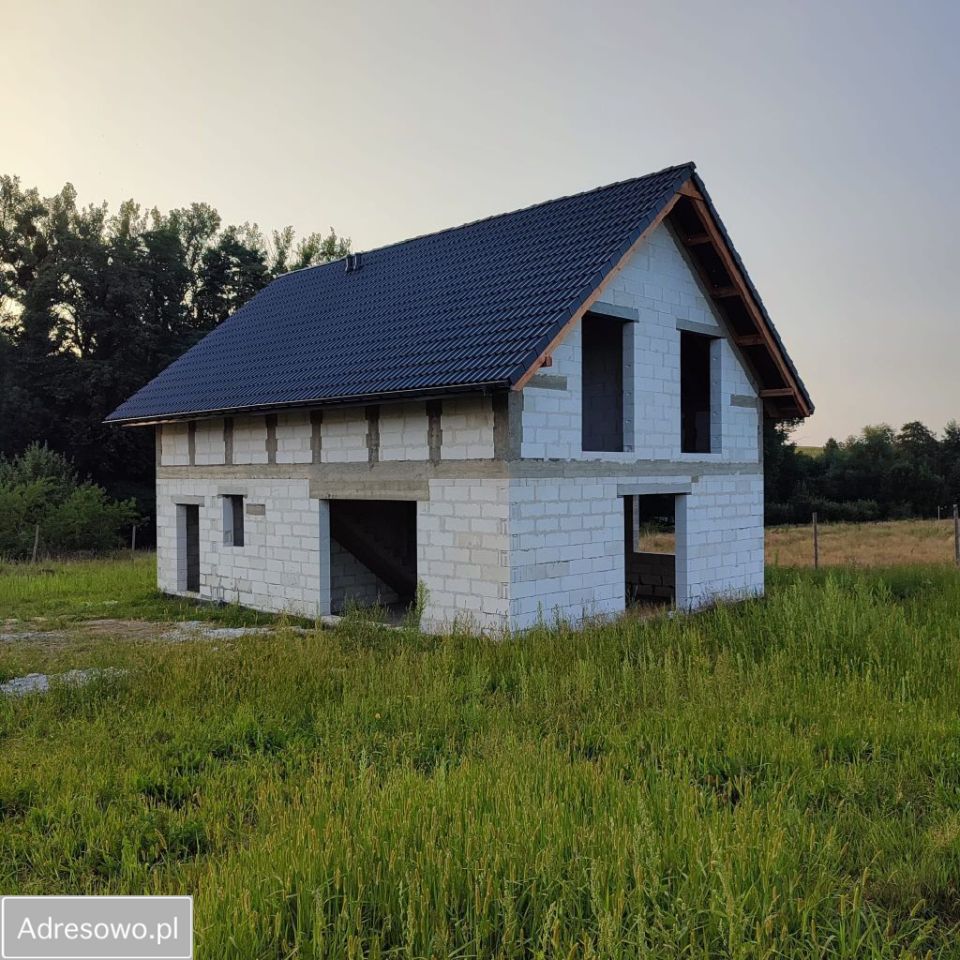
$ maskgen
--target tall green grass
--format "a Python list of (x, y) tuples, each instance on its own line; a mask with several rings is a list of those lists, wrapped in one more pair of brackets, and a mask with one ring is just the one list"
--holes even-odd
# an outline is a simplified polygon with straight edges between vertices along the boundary
[(336, 631), (253, 637), (230, 643), (104, 645), (97, 656), (126, 670), (83, 689), (59, 688), (47, 697), (0, 702), (0, 892), (193, 893), (200, 957), (849, 957), (960, 956), (960, 578), (952, 571), (902, 569), (875, 573), (776, 573), (768, 598), (689, 617), (537, 631), (516, 640), (493, 642), (466, 636), (431, 638), (356, 622)]

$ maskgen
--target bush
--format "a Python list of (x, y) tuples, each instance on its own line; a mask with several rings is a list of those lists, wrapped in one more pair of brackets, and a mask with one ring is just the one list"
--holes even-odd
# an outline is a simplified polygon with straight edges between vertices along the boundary
[(0, 556), (9, 559), (25, 559), (31, 555), (38, 524), (41, 549), (46, 553), (108, 550), (120, 545), (128, 528), (139, 519), (134, 500), (117, 501), (109, 498), (100, 486), (79, 479), (72, 465), (65, 457), (36, 442), (19, 456), (10, 460), (0, 458)]

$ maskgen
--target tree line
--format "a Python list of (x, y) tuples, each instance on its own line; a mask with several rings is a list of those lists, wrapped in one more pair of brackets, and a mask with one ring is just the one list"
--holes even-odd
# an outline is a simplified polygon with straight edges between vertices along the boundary
[(885, 424), (865, 427), (860, 434), (841, 441), (831, 439), (814, 455), (800, 449), (789, 437), (797, 423), (766, 424), (764, 442), (766, 523), (807, 523), (815, 510), (823, 521), (862, 521), (916, 517), (934, 517), (960, 500), (960, 423), (951, 419), (940, 436), (918, 421), (907, 423), (898, 431)]
[(0, 454), (15, 457), (37, 441), (66, 456), (81, 477), (90, 477), (116, 497), (135, 497), (144, 511), (152, 510), (154, 455), (152, 431), (103, 426), (102, 418), (278, 275), (345, 256), (350, 241), (331, 230), (298, 238), (289, 226), (265, 236), (255, 224), (225, 225), (214, 207), (200, 202), (164, 213), (129, 200), (112, 213), (107, 204), (81, 206), (70, 183), (50, 198), (12, 176), (0, 176)]

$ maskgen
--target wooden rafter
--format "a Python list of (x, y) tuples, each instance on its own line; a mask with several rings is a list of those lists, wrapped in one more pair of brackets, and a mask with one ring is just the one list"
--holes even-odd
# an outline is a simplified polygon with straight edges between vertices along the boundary
[[(701, 275), (708, 290), (715, 291), (723, 290), (723, 296), (737, 297), (742, 303), (755, 328), (755, 333), (741, 335), (741, 339), (750, 338), (750, 343), (740, 345), (765, 346), (777, 372), (785, 386), (760, 392), (762, 397), (792, 398), (797, 411), (802, 416), (810, 416), (812, 408), (802, 388), (788, 362), (724, 236), (714, 217), (706, 199), (695, 182), (691, 178), (677, 192), (687, 198), (702, 229), (692, 235), (698, 237), (708, 235), (711, 239), (711, 245), (731, 282), (729, 286), (719, 287), (708, 279), (701, 267)], [(714, 298), (719, 298), (719, 292), (713, 292)], [(755, 337), (760, 339), (753, 343)]]

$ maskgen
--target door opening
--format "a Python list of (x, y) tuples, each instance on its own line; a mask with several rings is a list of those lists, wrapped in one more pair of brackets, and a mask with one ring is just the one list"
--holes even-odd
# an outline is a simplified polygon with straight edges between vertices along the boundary
[(189, 504), (178, 504), (178, 588), (183, 591), (198, 593), (200, 589), (200, 545), (199, 522), (199, 505)]
[(625, 563), (626, 581), (626, 607), (673, 604), (676, 596), (676, 558), (675, 553), (676, 495), (638, 495), (624, 496)]

